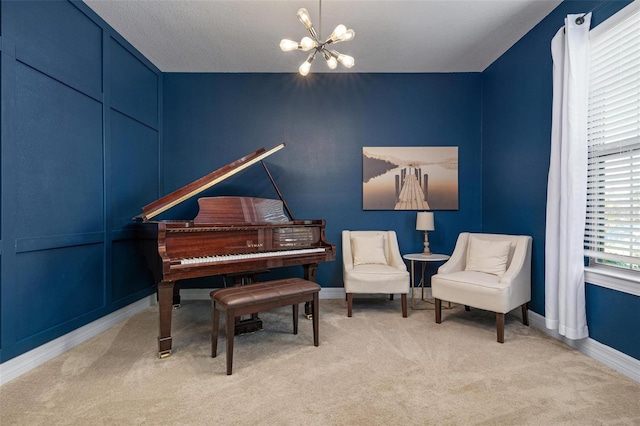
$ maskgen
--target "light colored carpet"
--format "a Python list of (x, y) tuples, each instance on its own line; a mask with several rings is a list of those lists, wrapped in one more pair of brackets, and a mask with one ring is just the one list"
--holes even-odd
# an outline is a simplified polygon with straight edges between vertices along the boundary
[(292, 335), (290, 307), (261, 313), (266, 329), (236, 338), (233, 376), (226, 376), (224, 320), (222, 319), (218, 358), (210, 358), (210, 303), (206, 301), (187, 301), (174, 314), (174, 354), (165, 360), (156, 359), (157, 307), (150, 308), (5, 385), (0, 388), (0, 421), (1, 425), (100, 425), (104, 424), (221, 425), (640, 425), (640, 384), (532, 328), (523, 326), (517, 318), (507, 316), (504, 344), (496, 344), (494, 314), (477, 310), (466, 312), (460, 307), (443, 313), (443, 324), (436, 325), (433, 310), (409, 311), (409, 318), (402, 318), (398, 299), (391, 302), (382, 298), (354, 298), (354, 317), (347, 318), (345, 300), (320, 300), (320, 347), (313, 347), (311, 322), (301, 317), (299, 335)]

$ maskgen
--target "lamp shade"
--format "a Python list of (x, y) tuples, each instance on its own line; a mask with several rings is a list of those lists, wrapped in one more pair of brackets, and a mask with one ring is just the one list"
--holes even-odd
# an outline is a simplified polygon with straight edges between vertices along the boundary
[(416, 230), (431, 231), (435, 229), (434, 224), (434, 216), (433, 212), (418, 212), (417, 215), (416, 226)]

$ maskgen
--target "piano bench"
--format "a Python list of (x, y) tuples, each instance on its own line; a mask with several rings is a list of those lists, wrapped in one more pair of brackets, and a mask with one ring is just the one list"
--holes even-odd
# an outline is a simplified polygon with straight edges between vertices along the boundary
[(319, 345), (318, 319), (319, 315), (319, 292), (321, 288), (317, 283), (298, 278), (284, 279), (220, 289), (211, 292), (212, 304), (212, 318), (211, 357), (215, 358), (217, 354), (217, 347), (219, 327), (219, 311), (226, 311), (226, 356), (227, 376), (232, 374), (233, 351), (235, 330), (235, 318), (241, 316), (285, 306), (291, 305), (293, 309), (293, 333), (298, 334), (298, 303), (311, 302), (311, 310), (313, 325), (314, 347)]

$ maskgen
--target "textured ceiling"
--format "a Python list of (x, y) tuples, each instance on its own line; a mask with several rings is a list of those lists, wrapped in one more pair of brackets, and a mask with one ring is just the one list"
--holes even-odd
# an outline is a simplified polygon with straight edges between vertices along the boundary
[(307, 7), (314, 25), (324, 40), (339, 23), (355, 30), (356, 36), (352, 41), (336, 44), (335, 49), (355, 57), (355, 66), (350, 71), (341, 66), (330, 71), (324, 62), (316, 59), (311, 72), (387, 72), (391, 73), (454, 72), (481, 72), (507, 50), (559, 4), (562, 0), (455, 0), (427, 1), (325, 0), (321, 1), (293, 0), (83, 0), (90, 7), (162, 71), (168, 72), (295, 72), (306, 57), (306, 52), (281, 52), (278, 44), (283, 37), (298, 40), (309, 34), (296, 17), (297, 9)]

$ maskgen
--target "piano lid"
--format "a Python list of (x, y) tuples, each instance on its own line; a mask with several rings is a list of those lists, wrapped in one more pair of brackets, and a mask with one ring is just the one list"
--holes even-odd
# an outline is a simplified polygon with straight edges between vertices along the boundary
[(143, 213), (134, 217), (134, 220), (139, 220), (146, 221), (173, 207), (187, 199), (192, 197), (211, 187), (237, 173), (262, 160), (280, 149), (284, 148), (285, 144), (282, 143), (268, 150), (261, 148), (233, 162), (228, 164), (209, 174), (143, 207)]

